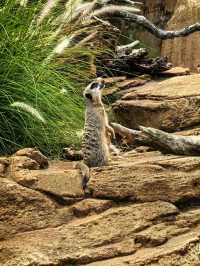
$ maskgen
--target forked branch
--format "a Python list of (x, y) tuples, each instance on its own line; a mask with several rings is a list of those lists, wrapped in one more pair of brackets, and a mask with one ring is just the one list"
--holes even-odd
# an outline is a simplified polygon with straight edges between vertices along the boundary
[(163, 40), (168, 39), (172, 39), (178, 37), (182, 37), (187, 36), (195, 32), (200, 31), (200, 23), (198, 22), (192, 25), (186, 27), (182, 29), (174, 31), (166, 31), (162, 29), (159, 28), (151, 22), (145, 17), (141, 15), (136, 14), (133, 12), (129, 12), (129, 10), (116, 8), (118, 7), (117, 6), (116, 4), (115, 8), (110, 9), (105, 7), (98, 9), (98, 10), (95, 15), (98, 16), (106, 16), (111, 14), (122, 18), (141, 26), (147, 30), (149, 32), (158, 38)]

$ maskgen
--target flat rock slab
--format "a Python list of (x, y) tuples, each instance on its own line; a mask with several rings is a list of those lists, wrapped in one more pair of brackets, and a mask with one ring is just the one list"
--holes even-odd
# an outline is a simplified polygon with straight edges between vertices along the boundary
[(176, 67), (172, 68), (166, 71), (160, 73), (160, 76), (171, 77), (178, 76), (189, 75), (190, 73), (190, 69), (188, 68), (179, 67)]
[(64, 169), (65, 164), (58, 163), (59, 169), (55, 163), (47, 169), (39, 170), (23, 170), (12, 172), (11, 178), (20, 184), (29, 188), (45, 192), (64, 198), (80, 198), (84, 196), (84, 192), (82, 186), (82, 177), (78, 169), (69, 169), (66, 163), (66, 169)]
[(116, 199), (128, 199), (134, 201), (140, 201), (144, 202), (160, 200), (171, 202), (176, 202), (191, 198), (195, 198), (200, 199), (200, 157), (190, 157), (167, 155), (163, 156), (158, 152), (146, 152), (148, 153), (136, 154), (128, 154), (127, 158), (126, 155), (119, 161), (110, 166), (91, 170), (91, 177), (88, 186), (88, 188), (93, 197)]
[(198, 74), (172, 78), (152, 84), (150, 83), (142, 87), (138, 90), (125, 94), (122, 99), (113, 104), (113, 110), (118, 120), (128, 127), (135, 128), (140, 125), (157, 128), (168, 131), (173, 132), (193, 126), (200, 125), (200, 75)]
[[(134, 266), (170, 266), (174, 265), (179, 266), (191, 266), (191, 265), (195, 266), (199, 265), (199, 259), (200, 251), (199, 253), (200, 244), (199, 233), (197, 229), (196, 233), (189, 233), (184, 235), (178, 236), (169, 241), (165, 244), (160, 247), (142, 249), (133, 255), (117, 258), (112, 259), (99, 262), (90, 263), (85, 265), (89, 266), (125, 266), (129, 265)], [(194, 252), (196, 248), (196, 253)]]

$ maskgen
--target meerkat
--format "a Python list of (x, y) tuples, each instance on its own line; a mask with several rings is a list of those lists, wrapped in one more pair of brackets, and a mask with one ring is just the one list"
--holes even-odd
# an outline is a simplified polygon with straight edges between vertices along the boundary
[(85, 118), (85, 122), (83, 140), (82, 144), (83, 158), (83, 162), (89, 167), (95, 167), (108, 165), (110, 157), (110, 151), (109, 147), (111, 142), (111, 137), (115, 139), (115, 134), (113, 128), (109, 125), (108, 121), (108, 117), (101, 99), (102, 95), (101, 91), (105, 86), (104, 82), (102, 78), (98, 78), (88, 85), (84, 91), (83, 95), (84, 95), (86, 105)]
[(102, 90), (105, 86), (104, 82), (102, 78), (98, 78), (89, 84), (86, 88), (83, 93), (85, 100), (86, 105), (85, 118), (85, 122), (83, 138), (82, 145), (83, 159), (82, 163), (77, 166), (80, 168), (83, 176), (84, 176), (84, 184), (86, 184), (89, 179), (89, 168), (96, 167), (105, 166), (109, 164), (110, 156), (111, 151), (117, 152), (117, 148), (111, 143), (111, 138), (115, 138), (115, 133), (113, 128), (109, 125), (108, 121), (108, 117), (102, 102)]

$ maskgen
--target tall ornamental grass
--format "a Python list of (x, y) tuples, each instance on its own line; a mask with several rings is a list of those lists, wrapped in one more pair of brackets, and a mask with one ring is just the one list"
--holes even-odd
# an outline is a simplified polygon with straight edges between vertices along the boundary
[(68, 1), (68, 5), (64, 5), (62, 1), (38, 1), (6, 0), (0, 2), (0, 153), (10, 153), (21, 147), (36, 146), (47, 153), (56, 152), (62, 146), (72, 143), (77, 143), (79, 140), (77, 136), (83, 125), (83, 103), (81, 91), (83, 86), (83, 82), (87, 81), (90, 77), (90, 67), (88, 62), (93, 52), (79, 45), (72, 45), (74, 37), (78, 31), (82, 31), (81, 26), (76, 23), (72, 24), (74, 5), (77, 5), (79, 1)]

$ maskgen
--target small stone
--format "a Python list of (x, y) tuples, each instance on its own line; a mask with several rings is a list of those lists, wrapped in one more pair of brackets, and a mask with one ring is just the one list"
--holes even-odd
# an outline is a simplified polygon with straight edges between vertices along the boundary
[(48, 161), (47, 157), (43, 155), (40, 151), (35, 148), (25, 148), (20, 150), (15, 153), (15, 156), (26, 156), (33, 160), (34, 160), (39, 164), (40, 168), (47, 168), (48, 166)]

